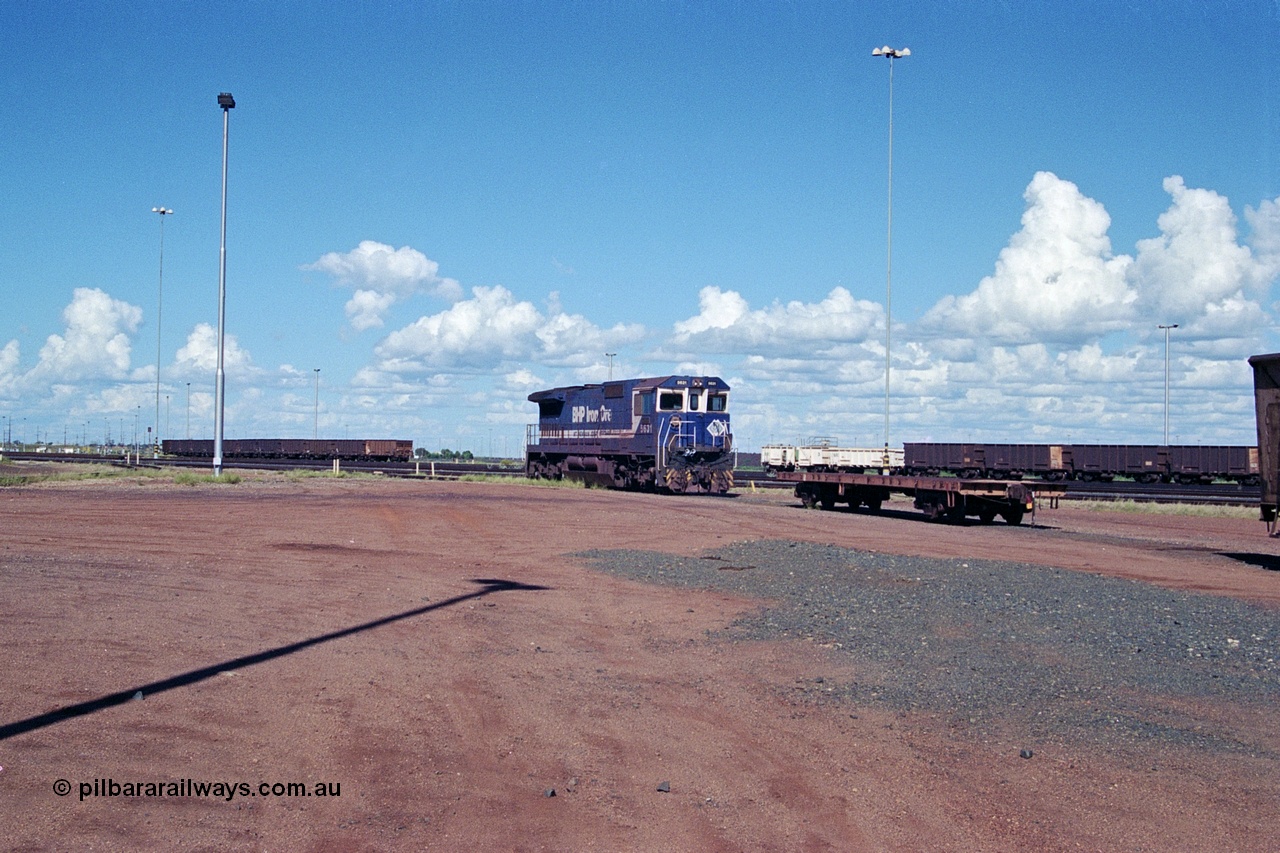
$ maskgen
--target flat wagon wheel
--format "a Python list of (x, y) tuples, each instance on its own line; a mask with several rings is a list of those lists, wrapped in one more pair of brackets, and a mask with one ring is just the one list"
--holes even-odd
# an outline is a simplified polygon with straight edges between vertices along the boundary
[(1007, 524), (1015, 526), (1022, 524), (1024, 514), (1024, 510), (1020, 507), (1010, 507), (1001, 513)]

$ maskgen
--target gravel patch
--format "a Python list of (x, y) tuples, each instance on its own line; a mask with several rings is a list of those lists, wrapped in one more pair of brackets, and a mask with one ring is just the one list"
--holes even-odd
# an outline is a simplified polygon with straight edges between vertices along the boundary
[(859, 704), (940, 717), (950, 726), (983, 732), (1011, 723), (1039, 741), (1181, 745), (1273, 758), (1265, 737), (1231, 721), (1227, 706), (1268, 707), (1280, 698), (1280, 613), (1222, 597), (1172, 591), (1139, 582), (1010, 562), (903, 557), (786, 540), (734, 544), (693, 558), (633, 550), (596, 550), (579, 555), (601, 570), (640, 581), (736, 593), (766, 600), (760, 610), (711, 635), (714, 641), (798, 639), (817, 643), (850, 661), (855, 678), (800, 672), (789, 693), (805, 701)]

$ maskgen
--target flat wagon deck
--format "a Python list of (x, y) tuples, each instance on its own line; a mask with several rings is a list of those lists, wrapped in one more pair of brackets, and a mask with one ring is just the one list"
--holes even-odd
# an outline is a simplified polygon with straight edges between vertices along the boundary
[(852, 509), (862, 506), (877, 512), (893, 492), (914, 497), (914, 505), (932, 519), (957, 522), (972, 516), (990, 524), (998, 515), (1011, 525), (1020, 524), (1027, 513), (1034, 514), (1037, 494), (1054, 500), (1066, 490), (1061, 485), (1022, 481), (982, 480), (890, 474), (886, 475), (833, 472), (778, 472), (778, 480), (796, 483), (795, 494), (807, 508), (834, 509), (837, 504), (845, 503)]

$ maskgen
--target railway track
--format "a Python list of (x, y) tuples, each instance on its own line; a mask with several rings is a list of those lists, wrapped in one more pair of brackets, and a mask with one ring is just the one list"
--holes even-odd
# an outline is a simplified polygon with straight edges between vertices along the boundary
[[(1142, 484), (1131, 482), (1087, 482), (1068, 481), (1055, 484), (1067, 488), (1063, 500), (1130, 501), (1156, 503), (1183, 503), (1237, 506), (1258, 506), (1260, 499), (1260, 487), (1235, 484), (1192, 485), (1170, 484)], [(343, 460), (338, 464), (343, 472), (380, 473), (386, 476), (455, 479), (468, 475), (480, 474), (503, 477), (524, 477), (523, 469), (492, 463), (463, 463), (426, 460), (400, 461), (369, 461)], [(15, 461), (38, 462), (75, 462), (158, 468), (162, 467), (209, 468), (210, 459), (156, 458), (114, 455), (26, 453), (5, 453), (4, 457)], [(223, 462), (224, 469), (291, 470), (330, 471), (333, 467), (333, 460), (228, 459)], [(760, 471), (739, 470), (734, 473), (736, 488), (792, 489), (795, 484), (778, 481)]]

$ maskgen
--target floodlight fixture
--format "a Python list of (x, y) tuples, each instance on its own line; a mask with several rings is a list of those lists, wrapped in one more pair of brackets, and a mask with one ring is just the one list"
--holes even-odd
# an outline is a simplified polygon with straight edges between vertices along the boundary
[(235, 108), (235, 101), (231, 93), (219, 93), (217, 101), (219, 106), (225, 110)]

